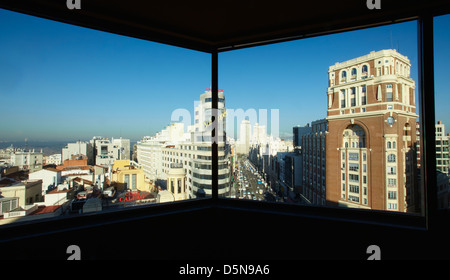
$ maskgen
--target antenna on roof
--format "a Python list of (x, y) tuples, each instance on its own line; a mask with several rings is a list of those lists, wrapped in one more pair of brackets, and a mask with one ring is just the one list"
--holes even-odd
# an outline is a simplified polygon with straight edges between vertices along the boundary
[(390, 32), (390, 37), (391, 49), (393, 49), (393, 45), (392, 36), (392, 29)]

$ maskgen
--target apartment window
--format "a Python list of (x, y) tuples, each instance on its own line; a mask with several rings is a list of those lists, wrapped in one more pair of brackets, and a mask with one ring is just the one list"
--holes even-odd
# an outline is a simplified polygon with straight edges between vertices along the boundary
[(356, 95), (355, 88), (351, 88), (350, 90), (350, 94), (351, 106), (356, 106)]
[(349, 181), (354, 182), (359, 182), (359, 175), (353, 174), (349, 174)]
[(359, 194), (359, 186), (355, 185), (351, 185), (350, 183), (349, 188), (349, 192), (355, 193)]
[(124, 177), (124, 185), (125, 189), (128, 189), (129, 185), (129, 174), (125, 174)]
[(392, 163), (396, 162), (396, 156), (393, 154), (389, 154), (388, 157), (388, 162)]
[(358, 172), (359, 170), (359, 164), (355, 163), (349, 163), (349, 170), (352, 171)]
[(388, 203), (388, 209), (391, 210), (397, 210), (397, 203)]
[(349, 154), (349, 160), (354, 161), (358, 161), (359, 155), (359, 153), (355, 153), (351, 152)]
[(366, 93), (367, 95), (366, 85), (362, 85), (364, 86), (361, 86), (361, 94), (360, 92), (361, 98), (361, 105), (365, 105), (367, 104)]
[(397, 199), (397, 192), (395, 191), (388, 191), (388, 199)]
[(388, 165), (387, 170), (388, 175), (396, 175), (396, 167), (390, 166), (389, 167)]
[(387, 92), (386, 95), (386, 101), (388, 102), (392, 102), (393, 100), (393, 93), (391, 92)]
[(366, 73), (368, 73), (368, 69), (367, 65), (363, 65), (362, 68), (362, 73), (368, 74)]
[(341, 76), (342, 80), (346, 80), (347, 76), (347, 72), (346, 71), (342, 71), (342, 72)]
[(137, 174), (132, 174), (132, 188), (134, 191), (137, 187)]

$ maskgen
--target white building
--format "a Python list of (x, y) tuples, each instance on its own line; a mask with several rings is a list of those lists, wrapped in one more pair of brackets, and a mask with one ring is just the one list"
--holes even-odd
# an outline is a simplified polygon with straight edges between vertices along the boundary
[(44, 156), (44, 159), (45, 165), (49, 165), (52, 164), (57, 165), (61, 165), (62, 163), (62, 154), (52, 154), (54, 155)]
[(95, 161), (95, 165), (112, 165), (115, 160), (130, 160), (130, 139), (112, 139), (111, 142), (108, 138), (98, 137), (94, 137), (90, 142), (94, 149)]
[(17, 166), (22, 170), (28, 170), (32, 172), (42, 169), (43, 163), (43, 155), (42, 151), (40, 152), (35, 152), (33, 148), (33, 150), (29, 150), (27, 151), (19, 149), (11, 153), (10, 160), (10, 164), (13, 166)]
[(61, 162), (72, 159), (73, 154), (74, 155), (80, 155), (80, 154), (84, 155), (88, 157), (88, 163), (89, 165), (93, 165), (95, 161), (94, 152), (92, 144), (88, 142), (82, 141), (78, 141), (74, 143), (68, 143), (66, 147), (62, 149), (62, 155)]
[[(182, 166), (186, 175), (186, 182), (188, 197), (194, 198), (202, 194), (211, 195), (212, 175), (212, 162), (211, 147), (212, 140), (210, 135), (211, 123), (208, 121), (211, 115), (211, 91), (208, 90), (200, 96), (200, 101), (195, 109), (194, 127), (192, 131), (184, 132), (184, 123), (173, 123), (152, 137), (145, 137), (137, 143), (137, 157), (138, 161), (142, 166), (147, 178), (160, 187), (166, 188), (166, 181), (172, 165)], [(225, 196), (229, 191), (230, 177), (229, 146), (223, 141), (225, 137), (224, 124), (225, 118), (220, 116), (224, 116), (225, 111), (223, 91), (219, 91), (219, 120), (224, 121), (219, 124), (218, 142), (219, 172), (218, 192), (220, 196)]]
[(62, 172), (52, 168), (47, 168), (45, 169), (41, 169), (41, 170), (29, 173), (29, 179), (33, 180), (38, 180), (38, 179), (42, 180), (42, 195), (45, 195), (45, 193), (55, 188), (56, 188), (56, 186), (62, 182), (61, 173)]
[(240, 154), (246, 154), (248, 155), (250, 147), (251, 139), (251, 128), (250, 121), (248, 120), (243, 120), (240, 125), (240, 130), (239, 141), (237, 141), (236, 145), (237, 153)]
[(252, 138), (252, 144), (266, 144), (268, 141), (267, 137), (266, 128), (264, 125), (260, 125), (257, 123), (256, 122), (253, 129)]
[(130, 139), (122, 139), (124, 138), (114, 139), (113, 137), (112, 142), (113, 144), (118, 147), (119, 151), (118, 157), (119, 156), (118, 160), (130, 160)]
[(435, 126), (436, 148), (436, 169), (441, 171), (442, 173), (449, 174), (449, 166), (450, 168), (449, 159), (449, 138), (450, 138), (445, 132), (445, 125), (440, 121), (439, 120)]

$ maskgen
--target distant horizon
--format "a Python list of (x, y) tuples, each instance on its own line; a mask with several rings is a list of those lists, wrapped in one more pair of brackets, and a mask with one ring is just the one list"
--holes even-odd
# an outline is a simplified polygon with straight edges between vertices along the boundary
[[(146, 136), (153, 136), (171, 123), (171, 114), (179, 108), (185, 108), (193, 115), (195, 102), (206, 89), (211, 87), (211, 58), (210, 54), (76, 26), (0, 9), (0, 17), (3, 23), (0, 27), (0, 96), (3, 102), (2, 115), (7, 120), (0, 123), (0, 142), (42, 141), (86, 141), (97, 135), (109, 138), (124, 138), (137, 141)], [(328, 68), (338, 62), (342, 62), (384, 49), (395, 49), (411, 61), (411, 77), (416, 83), (416, 97), (418, 95), (417, 26), (416, 20), (389, 25), (219, 53), (219, 87), (225, 91), (225, 108), (279, 110), (279, 138), (292, 140), (293, 126), (302, 126), (327, 117)], [(450, 112), (447, 108), (450, 84), (447, 67), (450, 62), (448, 51), (450, 47), (450, 15), (435, 18), (435, 65), (436, 119), (450, 126)], [(238, 140), (240, 131), (239, 124), (235, 122), (233, 139)], [(267, 125), (267, 134), (271, 135), (271, 127)], [(416, 113), (420, 106), (417, 98)]]

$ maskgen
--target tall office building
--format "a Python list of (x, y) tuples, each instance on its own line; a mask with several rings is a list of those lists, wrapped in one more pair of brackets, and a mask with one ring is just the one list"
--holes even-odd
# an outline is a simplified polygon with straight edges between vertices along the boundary
[(329, 67), (328, 108), (327, 114), (328, 132), (326, 139), (326, 152), (327, 156), (326, 167), (326, 198), (328, 203), (342, 206), (395, 211), (416, 211), (418, 195), (416, 173), (417, 169), (415, 148), (416, 138), (415, 130), (417, 117), (415, 102), (415, 83), (410, 76), (410, 60), (395, 50), (382, 50), (347, 61)]
[(445, 125), (441, 122), (443, 121), (438, 121), (436, 125), (435, 124), (436, 150), (436, 169), (447, 175), (449, 174), (449, 166), (450, 168), (449, 159), (449, 138), (450, 138), (445, 132)]
[[(212, 111), (211, 107), (211, 90), (207, 88), (207, 91), (200, 96), (200, 102), (195, 108), (195, 116), (193, 129), (189, 129), (184, 133), (184, 123), (173, 123), (154, 136), (150, 137), (145, 137), (137, 143), (137, 157), (138, 161), (142, 166), (147, 177), (151, 181), (159, 187), (166, 188), (171, 191), (171, 186), (167, 186), (168, 175), (174, 173), (173, 168), (177, 168), (177, 174), (181, 174), (182, 168), (186, 177), (183, 189), (187, 186), (185, 195), (189, 198), (194, 198), (206, 195), (211, 195), (212, 179), (212, 154), (211, 123), (209, 122)], [(223, 91), (219, 90), (219, 117), (223, 121), (219, 124), (218, 139), (218, 192), (219, 196), (224, 196), (228, 194), (230, 189), (230, 154), (228, 144), (224, 141), (225, 137), (224, 124), (225, 118), (220, 116), (224, 116), (225, 108)]]
[(243, 154), (248, 155), (250, 147), (251, 139), (251, 128), (250, 121), (248, 120), (243, 120), (240, 125), (240, 132), (239, 139), (236, 144), (237, 148), (237, 153), (239, 154)]
[[(200, 100), (195, 107), (194, 126), (194, 141), (199, 142), (205, 142), (210, 143), (212, 142), (211, 135), (211, 131), (213, 128), (211, 118), (213, 114), (212, 101), (212, 92), (210, 88), (207, 88), (205, 92), (200, 95)], [(218, 124), (218, 130), (216, 134), (216, 143), (225, 142), (226, 138), (225, 127), (226, 129), (226, 118), (225, 97), (222, 89), (218, 89), (218, 109), (217, 115), (219, 119)]]
[(297, 149), (301, 148), (302, 144), (302, 136), (305, 135), (306, 135), (312, 132), (312, 126), (311, 128), (309, 124), (304, 125), (306, 126), (300, 127), (302, 126), (297, 126), (293, 127), (293, 145), (295, 149)]
[(310, 133), (303, 134), (299, 140), (301, 144), (302, 166), (303, 170), (302, 175), (302, 185), (300, 191), (301, 195), (308, 201), (313, 204), (320, 205), (326, 205), (326, 148), (325, 150), (326, 145), (327, 119), (320, 119), (322, 120), (312, 121), (310, 129)]

